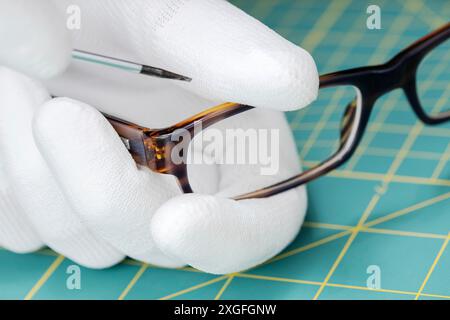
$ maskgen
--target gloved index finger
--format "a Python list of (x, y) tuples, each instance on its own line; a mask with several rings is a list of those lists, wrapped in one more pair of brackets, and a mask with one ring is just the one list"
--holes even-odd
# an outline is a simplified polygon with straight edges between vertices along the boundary
[(283, 38), (272, 30), (228, 2), (219, 0), (173, 1), (159, 0), (142, 0), (126, 1), (118, 0), (100, 1), (78, 0), (59, 0), (55, 2), (60, 9), (64, 9), (70, 1), (83, 7), (83, 26), (75, 38), (75, 47), (113, 57), (120, 53), (120, 58), (160, 67), (193, 79), (190, 83), (176, 82), (187, 90), (211, 101), (222, 102), (232, 102), (279, 110), (292, 110), (304, 107), (316, 99), (319, 83), (318, 73), (314, 60), (308, 52)]

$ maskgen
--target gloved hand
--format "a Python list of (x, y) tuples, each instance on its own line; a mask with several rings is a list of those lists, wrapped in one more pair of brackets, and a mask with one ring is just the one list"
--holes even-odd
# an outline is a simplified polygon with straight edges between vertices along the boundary
[[(256, 265), (275, 255), (293, 240), (299, 230), (306, 211), (306, 191), (302, 187), (265, 199), (235, 201), (228, 198), (269, 185), (298, 173), (300, 168), (293, 139), (284, 116), (280, 111), (304, 107), (317, 96), (318, 77), (315, 65), (308, 53), (288, 42), (260, 23), (226, 2), (217, 0), (139, 0), (131, 1), (109, 0), (54, 0), (56, 11), (45, 1), (0, 1), (0, 35), (3, 43), (0, 47), (0, 63), (35, 77), (48, 77), (63, 71), (69, 62), (70, 42), (65, 39), (64, 16), (68, 6), (74, 4), (81, 8), (81, 29), (70, 32), (75, 48), (160, 67), (192, 78), (193, 82), (187, 83), (150, 78), (83, 62), (71, 62), (68, 71), (42, 84), (10, 69), (0, 66), (0, 245), (15, 252), (31, 252), (45, 245), (83, 265), (95, 268), (111, 266), (127, 256), (152, 264), (170, 267), (189, 265), (210, 273), (225, 273), (239, 271)], [(199, 165), (191, 177), (195, 194), (181, 194), (173, 177), (152, 172), (148, 168), (137, 167), (113, 129), (97, 109), (151, 128), (167, 126), (223, 101), (233, 101), (261, 107), (223, 121), (214, 126), (224, 131), (228, 128), (280, 129), (280, 170), (273, 176), (260, 176), (260, 165)], [(78, 99), (84, 103), (68, 98), (50, 99), (50, 94)]]

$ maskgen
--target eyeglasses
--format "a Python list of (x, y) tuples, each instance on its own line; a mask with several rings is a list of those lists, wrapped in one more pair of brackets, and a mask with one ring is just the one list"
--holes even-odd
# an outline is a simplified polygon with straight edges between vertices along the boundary
[[(295, 119), (300, 119), (306, 121), (308, 117), (313, 119), (313, 123), (317, 130), (315, 136), (321, 138), (322, 148), (316, 154), (318, 164), (295, 176), (265, 188), (234, 197), (235, 200), (269, 197), (302, 185), (328, 173), (345, 163), (354, 153), (361, 140), (376, 101), (385, 94), (397, 89), (402, 89), (416, 115), (425, 123), (431, 125), (439, 124), (450, 120), (450, 104), (442, 100), (444, 92), (449, 90), (450, 76), (450, 22), (439, 29), (422, 38), (402, 51), (385, 64), (341, 71), (320, 76), (320, 87), (318, 100), (295, 115)], [(180, 142), (179, 137), (173, 137), (180, 128), (192, 139), (198, 133), (195, 129), (196, 123), (200, 122), (203, 130), (223, 120), (249, 110), (253, 107), (236, 103), (225, 103), (202, 112), (172, 126), (162, 129), (149, 129), (105, 114), (105, 116), (120, 136), (137, 164), (148, 167), (155, 172), (172, 175), (176, 177), (183, 192), (188, 193), (193, 192), (189, 182), (187, 164), (173, 161), (171, 154)], [(316, 142), (307, 135), (300, 153), (308, 153)], [(132, 69), (141, 73), (151, 67), (133, 64)], [(175, 79), (190, 81), (188, 77), (180, 76), (169, 72), (164, 75), (175, 75)], [(330, 121), (325, 124), (317, 121), (317, 116), (322, 119), (324, 115)], [(119, 63), (124, 61), (106, 57), (102, 57)], [(149, 75), (162, 76), (161, 72), (149, 73)]]

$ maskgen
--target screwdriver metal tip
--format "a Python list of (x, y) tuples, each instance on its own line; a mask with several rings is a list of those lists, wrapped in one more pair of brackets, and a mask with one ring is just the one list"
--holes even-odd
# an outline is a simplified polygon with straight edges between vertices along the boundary
[(145, 65), (142, 65), (142, 69), (140, 73), (145, 75), (154, 76), (167, 79), (177, 80), (189, 82), (193, 79), (167, 70), (166, 70), (159, 68), (149, 66)]

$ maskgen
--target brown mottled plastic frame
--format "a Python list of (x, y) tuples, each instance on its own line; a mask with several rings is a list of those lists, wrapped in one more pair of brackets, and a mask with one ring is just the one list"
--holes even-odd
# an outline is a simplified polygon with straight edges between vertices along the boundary
[[(320, 88), (349, 85), (355, 87), (357, 94), (357, 98), (349, 104), (343, 117), (341, 128), (341, 141), (339, 149), (334, 155), (318, 165), (293, 177), (262, 189), (238, 196), (233, 199), (238, 200), (269, 197), (302, 185), (328, 173), (341, 165), (351, 157), (360, 142), (366, 127), (375, 102), (381, 96), (395, 89), (402, 89), (417, 116), (426, 124), (433, 125), (450, 120), (450, 112), (446, 112), (436, 115), (428, 115), (422, 107), (418, 97), (416, 86), (416, 75), (418, 66), (422, 60), (430, 51), (450, 37), (450, 23), (422, 38), (398, 54), (385, 64), (352, 69), (320, 76)], [(204, 129), (222, 120), (252, 109), (254, 107), (233, 103), (225, 103), (202, 112), (172, 126), (164, 129), (148, 129), (111, 116), (105, 115), (117, 132), (126, 142), (131, 155), (138, 164), (145, 166), (156, 172), (173, 175), (178, 179), (181, 189), (186, 193), (192, 192), (188, 179), (187, 168), (185, 164), (175, 164), (171, 158), (171, 152), (178, 143), (172, 136), (177, 129), (185, 129), (194, 138), (194, 127), (196, 122), (200, 121)]]

